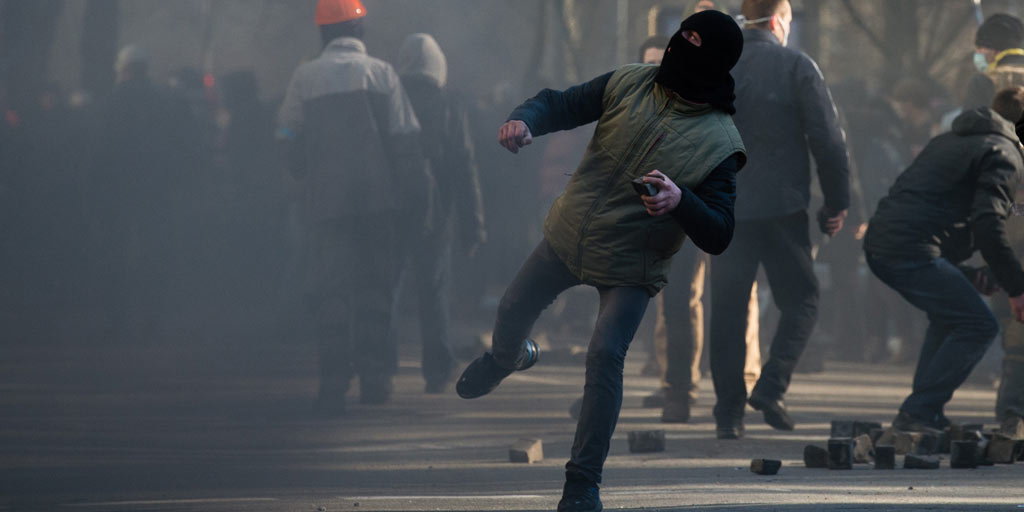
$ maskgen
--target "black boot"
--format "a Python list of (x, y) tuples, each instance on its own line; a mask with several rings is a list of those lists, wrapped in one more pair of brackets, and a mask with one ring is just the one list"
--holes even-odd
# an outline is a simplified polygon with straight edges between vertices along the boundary
[(539, 357), (539, 350), (536, 343), (532, 340), (526, 339), (524, 345), (524, 352), (516, 368), (512, 369), (507, 369), (499, 365), (489, 352), (473, 361), (464, 371), (456, 385), (457, 394), (464, 399), (471, 399), (486, 395), (495, 389), (501, 381), (515, 371), (522, 371), (530, 368), (536, 363)]
[(687, 423), (691, 415), (691, 400), (688, 392), (682, 392), (668, 388), (665, 392), (665, 402), (662, 413), (661, 421), (665, 423)]
[(752, 408), (763, 413), (765, 422), (769, 424), (773, 429), (788, 431), (795, 429), (795, 423), (789, 415), (784, 403), (781, 398), (774, 399), (770, 399), (760, 395), (755, 392), (750, 397), (748, 401)]

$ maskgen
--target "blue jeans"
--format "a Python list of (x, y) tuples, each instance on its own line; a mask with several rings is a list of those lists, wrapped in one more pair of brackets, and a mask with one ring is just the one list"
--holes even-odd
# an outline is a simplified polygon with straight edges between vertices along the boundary
[(928, 314), (929, 324), (915, 373), (911, 395), (905, 400), (900, 409), (918, 418), (933, 421), (942, 415), (944, 406), (980, 360), (999, 331), (999, 323), (967, 277), (954, 265), (944, 258), (911, 260), (875, 256), (868, 253), (867, 261), (873, 273), (912, 304)]
[[(586, 357), (586, 376), (582, 406), (569, 461), (566, 466), (567, 480), (600, 483), (601, 474), (621, 407), (623, 391), (623, 371), (625, 355), (651, 299), (645, 287), (609, 287), (599, 286), (598, 290), (600, 298), (599, 312)], [(540, 314), (565, 290), (583, 283), (573, 275), (553, 251), (546, 240), (542, 240), (526, 261), (506, 291), (499, 306), (492, 342), (492, 353), (498, 364), (507, 368), (515, 368), (523, 351), (523, 344)]]

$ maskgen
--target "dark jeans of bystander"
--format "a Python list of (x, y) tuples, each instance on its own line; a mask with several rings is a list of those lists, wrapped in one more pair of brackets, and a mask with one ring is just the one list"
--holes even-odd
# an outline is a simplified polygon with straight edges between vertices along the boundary
[(869, 253), (867, 257), (868, 264), (874, 274), (908, 301), (928, 315), (929, 323), (914, 376), (912, 392), (899, 409), (919, 419), (933, 422), (942, 416), (944, 406), (980, 360), (1000, 330), (997, 320), (969, 280), (955, 265), (943, 258), (909, 260), (877, 256)]

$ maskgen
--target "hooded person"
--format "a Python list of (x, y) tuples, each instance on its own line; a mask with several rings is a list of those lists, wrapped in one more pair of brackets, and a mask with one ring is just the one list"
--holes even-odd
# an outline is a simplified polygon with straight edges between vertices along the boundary
[[(1014, 87), (998, 92), (992, 106), (965, 111), (956, 118), (951, 131), (935, 137), (896, 180), (870, 220), (864, 242), (865, 259), (873, 273), (915, 307), (927, 313), (929, 323), (910, 390), (891, 426), (899, 430), (939, 432), (952, 424), (943, 409), (999, 333), (999, 323), (981, 295), (1004, 291), (1013, 321), (1004, 336), (1008, 354), (1023, 355), (1024, 350), (1010, 348), (1016, 344), (1024, 344), (1019, 323), (1024, 322), (1024, 273), (1013, 227), (1014, 200), (1024, 165), (1024, 155), (1015, 125), (1024, 111), (1024, 87)], [(997, 404), (1007, 406), (998, 413), (1001, 420), (1019, 419), (1024, 410), (1024, 400), (1016, 400), (1016, 407), (1002, 395)], [(985, 271), (963, 265), (977, 251), (988, 266)], [(1024, 379), (1013, 379), (1018, 387)]]
[(425, 155), (429, 161), (437, 185), (430, 231), (418, 231), (402, 238), (415, 249), (407, 251), (406, 275), (412, 278), (414, 296), (418, 306), (422, 345), (422, 368), (426, 393), (443, 393), (458, 375), (449, 337), (451, 274), (453, 241), (457, 237), (466, 253), (472, 254), (485, 239), (482, 199), (465, 101), (458, 92), (447, 89), (447, 64), (445, 56), (437, 42), (429, 34), (413, 34), (408, 36), (399, 51), (397, 71), (422, 127), (420, 141)]
[(974, 75), (968, 85), (964, 98), (964, 110), (990, 106), (995, 96), (996, 91), (1015, 86), (1024, 86), (1024, 23), (1018, 18), (1009, 14), (997, 13), (986, 19), (976, 32), (974, 62), (980, 73)]
[(515, 109), (499, 130), (499, 143), (514, 153), (531, 143), (533, 137), (598, 122), (585, 154), (561, 196), (556, 199), (544, 223), (543, 238), (506, 291), (499, 305), (490, 350), (467, 366), (455, 388), (461, 397), (471, 399), (490, 394), (509, 374), (530, 368), (540, 359), (537, 344), (528, 338), (538, 316), (562, 291), (581, 284), (595, 288), (601, 300), (586, 359), (586, 383), (559, 511), (596, 511), (602, 509), (598, 487), (622, 401), (622, 373), (625, 355), (649, 301), (665, 285), (671, 259), (688, 237), (702, 250), (716, 255), (725, 249), (732, 237), (736, 174), (746, 161), (744, 146), (733, 123), (731, 66), (739, 58), (743, 45), (741, 30), (729, 16), (715, 11), (704, 11), (687, 18), (676, 33), (661, 65), (631, 64), (564, 91), (545, 89)]

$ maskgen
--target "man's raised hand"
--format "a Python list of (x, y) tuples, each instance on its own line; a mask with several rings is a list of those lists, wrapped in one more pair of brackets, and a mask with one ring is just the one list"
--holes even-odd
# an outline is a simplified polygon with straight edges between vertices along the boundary
[(512, 120), (503, 124), (499, 129), (498, 140), (501, 145), (513, 153), (518, 153), (519, 149), (532, 143), (532, 135), (529, 128), (524, 121), (517, 120)]

